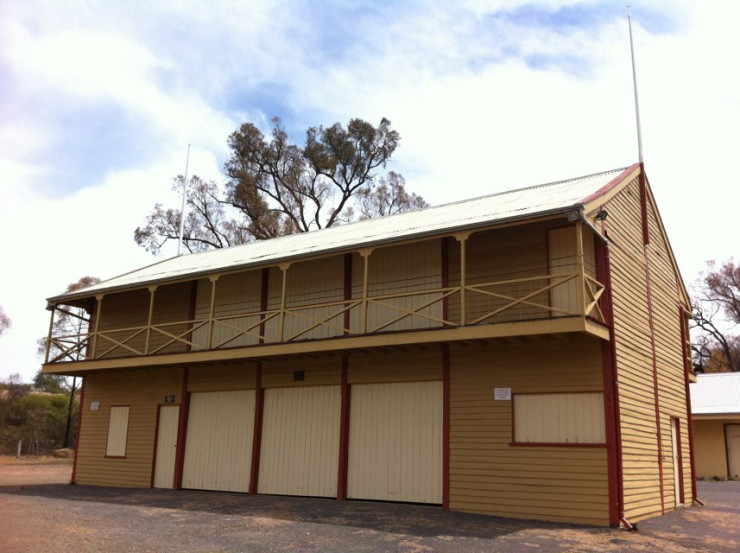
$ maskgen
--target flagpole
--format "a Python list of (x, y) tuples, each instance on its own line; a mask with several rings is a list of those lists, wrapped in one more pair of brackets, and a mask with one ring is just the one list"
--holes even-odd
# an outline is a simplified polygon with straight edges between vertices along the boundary
[(631, 6), (627, 5), (629, 31), (632, 69), (634, 96), (637, 133), (638, 149), (638, 158), (641, 165), (643, 162), (643, 153), (641, 127), (640, 112), (637, 79), (635, 60), (635, 53), (634, 49), (632, 27)]
[(185, 211), (186, 195), (187, 185), (190, 148), (191, 144), (188, 144), (187, 154), (186, 161), (185, 174), (183, 184), (182, 199), (180, 219), (179, 235), (177, 255), (180, 256), (181, 254), (183, 240), (184, 230)]

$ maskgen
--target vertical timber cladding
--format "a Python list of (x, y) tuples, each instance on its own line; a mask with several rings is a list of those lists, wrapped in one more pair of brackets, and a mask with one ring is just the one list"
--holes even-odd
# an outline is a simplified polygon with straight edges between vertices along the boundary
[(509, 388), (512, 394), (603, 392), (601, 342), (590, 337), (574, 335), (567, 340), (545, 339), (530, 343), (491, 343), (477, 348), (450, 345), (450, 509), (509, 517), (604, 525), (609, 524), (607, 447), (513, 445), (512, 400), (495, 399), (495, 388)]
[(340, 387), (341, 377), (341, 356), (328, 356), (323, 358), (282, 361), (264, 361), (262, 367), (262, 385), (264, 389), (264, 401), (262, 419), (262, 438), (260, 450), (258, 493), (267, 494), (336, 497), (339, 454), (341, 399)]
[[(683, 374), (680, 329), (675, 316), (679, 299), (676, 274), (671, 263), (670, 253), (652, 205), (648, 206), (650, 241), (648, 249), (653, 326), (652, 335), (647, 300), (648, 290), (643, 239), (639, 181), (635, 179), (605, 204), (609, 213), (608, 230), (610, 240), (615, 332), (622, 446), (625, 517), (632, 523), (662, 513), (662, 503), (668, 508), (674, 507), (673, 463), (670, 457), (670, 416), (680, 420), (685, 500), (691, 502), (690, 459)], [(652, 337), (654, 337), (657, 372), (657, 394), (660, 428), (656, 426), (656, 395), (653, 382)], [(660, 477), (659, 458), (663, 455), (663, 482)], [(657, 436), (661, 432), (663, 451), (659, 451)]]
[[(551, 282), (554, 286), (550, 291), (553, 316), (564, 316), (576, 314), (580, 314), (581, 292), (579, 288), (582, 282), (573, 276), (579, 274), (581, 261), (578, 257), (576, 226), (571, 226), (550, 229), (547, 234), (548, 242), (548, 253), (549, 273), (554, 277)], [(593, 239), (593, 234), (589, 231), (584, 231), (582, 235), (584, 259), (584, 269), (587, 275), (595, 277), (595, 253)]]
[[(367, 332), (396, 331), (439, 327), (443, 325), (443, 304), (440, 293), (423, 293), (428, 290), (438, 290), (442, 285), (441, 269), (442, 261), (440, 240), (436, 239), (402, 245), (375, 249), (369, 257), (368, 294), (370, 301), (367, 310)], [(360, 262), (360, 267), (353, 268), (353, 298), (361, 297), (364, 268)], [(353, 329), (362, 329), (360, 321), (353, 317)]]
[(95, 340), (94, 353), (94, 358), (118, 357), (131, 355), (132, 351), (143, 354), (146, 346), (146, 333), (140, 330), (147, 326), (151, 295), (147, 289), (129, 291), (105, 295), (98, 305), (99, 319), (97, 323), (99, 333)]
[[(513, 300), (524, 297), (546, 287), (548, 270), (546, 227), (543, 223), (473, 233), (467, 241), (466, 250), (466, 284), (481, 291), (468, 290), (466, 320), (473, 325), (477, 322), (488, 323), (549, 317), (549, 300), (547, 291), (532, 296), (529, 302), (519, 302), (512, 305)], [(450, 281), (459, 285), (460, 269), (459, 261), (450, 266)], [(454, 243), (450, 254), (453, 260), (459, 259), (459, 243)], [(459, 306), (453, 297), (451, 303), (452, 318), (459, 314)], [(520, 279), (533, 279), (525, 282), (510, 282)]]
[(443, 499), (443, 395), (441, 350), (435, 349), (406, 355), (392, 354), (380, 354), (350, 358), (348, 378), (351, 388), (347, 496), (351, 498), (441, 504)]
[(251, 472), (251, 453), (254, 429), (256, 368), (252, 365), (240, 365), (232, 367), (205, 367), (190, 369), (188, 383), (190, 396), (182, 482), (182, 488), (226, 491), (248, 492)]
[(213, 291), (213, 283), (207, 279), (199, 279), (197, 287), (195, 318), (199, 321), (209, 318), (213, 298), (213, 316), (219, 321), (214, 323), (212, 328), (207, 325), (200, 325), (193, 333), (193, 341), (198, 349), (204, 349), (210, 346), (214, 348), (227, 347), (238, 347), (258, 344), (261, 277), (261, 271), (253, 270), (221, 276), (215, 283), (215, 295)]
[[(174, 395), (176, 404), (181, 404), (182, 378), (182, 368), (140, 369), (89, 374), (85, 376), (85, 392), (79, 440), (75, 481), (80, 484), (132, 487), (150, 487), (152, 482), (158, 407), (165, 402), (165, 396)], [(123, 457), (106, 458), (106, 450), (111, 406), (129, 406), (127, 438)]]

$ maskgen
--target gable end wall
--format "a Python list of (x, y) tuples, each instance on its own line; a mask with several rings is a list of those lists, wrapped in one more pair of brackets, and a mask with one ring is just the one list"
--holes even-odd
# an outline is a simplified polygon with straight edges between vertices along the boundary
[[(660, 514), (675, 507), (673, 453), (671, 443), (671, 416), (679, 419), (685, 505), (691, 503), (690, 457), (679, 318), (680, 299), (677, 278), (658, 217), (648, 194), (648, 225), (650, 241), (646, 249), (643, 243), (641, 202), (639, 179), (635, 179), (605, 204), (609, 215), (607, 226), (610, 243), (621, 433), (625, 517), (632, 522)], [(656, 379), (660, 427), (656, 424)], [(654, 380), (654, 355), (657, 376)]]

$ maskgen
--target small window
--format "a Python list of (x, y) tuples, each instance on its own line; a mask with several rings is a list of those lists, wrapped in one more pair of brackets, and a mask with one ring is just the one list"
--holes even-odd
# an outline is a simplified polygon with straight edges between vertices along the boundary
[(116, 406), (110, 408), (110, 416), (108, 432), (108, 438), (106, 456), (111, 457), (125, 457), (129, 416), (129, 406)]
[(603, 392), (589, 392), (587, 393), (563, 393), (517, 394), (513, 395), (514, 445), (600, 445), (606, 443)]

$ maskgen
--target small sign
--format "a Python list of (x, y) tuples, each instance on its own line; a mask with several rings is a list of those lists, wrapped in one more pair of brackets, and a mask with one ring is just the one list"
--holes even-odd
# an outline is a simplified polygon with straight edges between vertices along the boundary
[(99, 409), (99, 401), (92, 401), (90, 405), (90, 410), (93, 411), (98, 411)]
[(511, 388), (495, 388), (494, 397), (495, 401), (511, 401)]
[(168, 404), (173, 404), (175, 401), (175, 396), (173, 395), (167, 395), (165, 398), (165, 403)]

